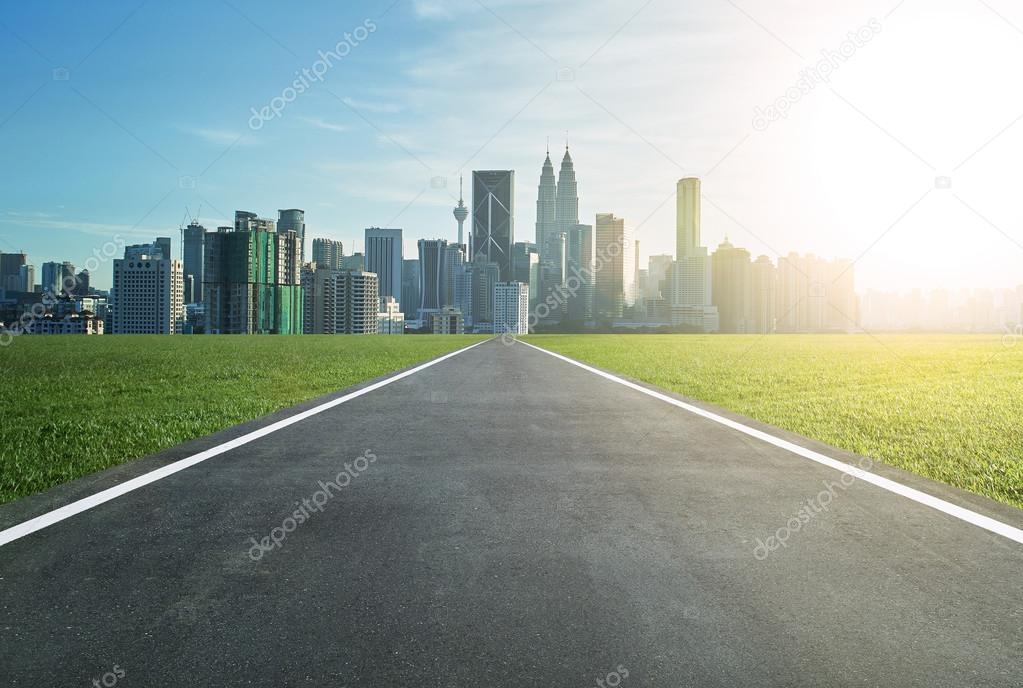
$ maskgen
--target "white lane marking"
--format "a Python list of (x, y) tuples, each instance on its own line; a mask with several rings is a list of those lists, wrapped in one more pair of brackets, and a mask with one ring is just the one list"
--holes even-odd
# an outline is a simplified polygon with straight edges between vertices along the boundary
[(276, 422), (194, 455), (166, 465), (160, 468), (117, 485), (6, 529), (0, 532), (0, 546), (4, 545), (121, 496), (226, 452), (249, 443), (356, 398), (386, 386), (476, 347), (490, 340), (485, 340), (442, 356), (343, 396)]
[(617, 383), (753, 437), (803, 457), (845, 473), (864, 481), (1019, 543), (1023, 545), (1023, 530), (1014, 527), (991, 518), (880, 476), (866, 471), (735, 421), (623, 379), (552, 351), (518, 340), (532, 348)]

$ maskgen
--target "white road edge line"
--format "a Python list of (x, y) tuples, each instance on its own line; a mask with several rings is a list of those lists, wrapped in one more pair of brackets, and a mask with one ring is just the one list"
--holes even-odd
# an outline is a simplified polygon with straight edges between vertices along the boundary
[(618, 377), (557, 353), (517, 340), (530, 347), (599, 376), (735, 430), (826, 466), (848, 474), (853, 477), (942, 512), (951, 516), (1019, 543), (1023, 545), (1023, 530), (1017, 528), (925, 493), (787, 441), (772, 435)]
[(491, 340), (485, 340), (434, 359), (358, 390), (281, 420), (199, 453), (166, 465), (160, 468), (11, 527), (0, 532), (0, 547), (152, 483), (231, 450), (249, 443), (306, 419), (400, 380), (476, 347)]

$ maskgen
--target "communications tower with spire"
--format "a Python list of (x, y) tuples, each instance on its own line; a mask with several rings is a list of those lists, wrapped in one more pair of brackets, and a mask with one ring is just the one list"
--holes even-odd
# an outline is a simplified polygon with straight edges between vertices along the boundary
[(458, 204), (453, 210), (453, 214), (458, 224), (457, 241), (459, 245), (465, 245), (463, 230), (464, 223), (468, 216), (468, 208), (464, 205), (463, 194), (463, 183), (461, 175), (460, 178), (460, 191)]

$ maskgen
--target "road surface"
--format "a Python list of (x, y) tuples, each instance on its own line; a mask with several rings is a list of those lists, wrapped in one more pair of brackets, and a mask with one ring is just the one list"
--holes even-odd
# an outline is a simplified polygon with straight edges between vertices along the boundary
[[(617, 686), (978, 686), (1023, 684), (1023, 545), (860, 480), (840, 482), (841, 473), (517, 343), (509, 347), (496, 339), (0, 547), (0, 676), (13, 686)], [(290, 410), (0, 508), (0, 530), (295, 414)], [(1016, 527), (1023, 525), (1019, 511), (884, 467), (874, 471)], [(849, 462), (857, 458), (740, 418), (748, 424)]]

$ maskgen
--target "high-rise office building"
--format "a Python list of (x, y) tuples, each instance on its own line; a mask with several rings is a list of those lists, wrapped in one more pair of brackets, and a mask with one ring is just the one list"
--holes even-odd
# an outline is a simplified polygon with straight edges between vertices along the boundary
[(303, 301), (300, 273), (299, 238), (295, 231), (277, 231), (273, 220), (259, 218), (251, 213), (240, 211), (236, 214), (235, 230), (223, 226), (216, 232), (207, 232), (204, 245), (204, 282), (206, 334), (301, 334), (303, 330)]
[(514, 282), (499, 282), (494, 285), (494, 305), (493, 334), (528, 334), (529, 302), (529, 292), (527, 283)]
[(206, 229), (194, 219), (183, 229), (183, 248), (182, 253), (185, 284), (185, 304), (201, 303), (203, 299), (202, 291), (203, 275), (203, 248), (205, 239)]
[(399, 301), (406, 319), (414, 320), (418, 317), (417, 312), (421, 304), (420, 285), (420, 264), (418, 259), (404, 259), (402, 273), (402, 292)]
[(21, 291), (22, 281), (21, 268), (27, 264), (27, 255), (23, 253), (2, 253), (0, 256), (0, 289), (11, 291)]
[(719, 331), (723, 333), (748, 333), (754, 330), (752, 306), (751, 269), (750, 253), (745, 249), (735, 247), (726, 239), (711, 256), (712, 293), (712, 304), (718, 309), (719, 323)]
[(342, 269), (343, 247), (342, 242), (324, 238), (314, 238), (312, 241), (312, 262), (319, 266), (335, 270)]
[(711, 267), (707, 249), (700, 244), (701, 224), (701, 185), (699, 179), (691, 177), (678, 180), (676, 192), (676, 243), (676, 260), (672, 267), (670, 285), (671, 322), (675, 325), (684, 325), (697, 330), (716, 331), (718, 327), (718, 314), (712, 303)]
[(36, 275), (35, 266), (30, 264), (27, 264), (20, 267), (19, 272), (19, 283), (21, 291), (30, 293), (34, 292)]
[(594, 316), (594, 301), (595, 279), (594, 267), (595, 259), (595, 241), (593, 225), (577, 224), (568, 229), (566, 247), (566, 260), (567, 270), (565, 280), (565, 289), (567, 298), (566, 313), (569, 320), (579, 323), (592, 320)]
[(377, 274), (381, 298), (388, 296), (400, 299), (401, 295), (401, 275), (403, 256), (402, 229), (398, 228), (387, 229), (374, 227), (365, 229), (365, 256), (366, 270)]
[(474, 261), (479, 256), (486, 262), (498, 264), (502, 281), (507, 281), (512, 279), (511, 247), (514, 242), (514, 171), (510, 170), (473, 171), (473, 230), (471, 255)]
[(41, 286), (43, 294), (58, 295), (62, 292), (62, 267), (61, 263), (55, 262), (44, 262), (41, 266)]
[(457, 276), (463, 269), (466, 259), (466, 250), (464, 246), (459, 244), (447, 244), (444, 250), (443, 264), (443, 282), (444, 296), (442, 305), (447, 306), (454, 304), (455, 287), (455, 283)]
[(420, 293), (419, 318), (424, 320), (428, 317), (426, 314), (437, 311), (449, 304), (444, 303), (447, 295), (446, 290), (447, 281), (445, 273), (445, 260), (448, 244), (446, 240), (440, 239), (419, 239), (418, 244), (420, 284)]
[(752, 333), (767, 334), (774, 332), (776, 314), (777, 290), (777, 271), (772, 261), (767, 255), (761, 255), (752, 263), (750, 271), (752, 310)]
[(378, 330), (378, 308), (380, 301), (378, 296), (376, 275), (369, 272), (337, 270), (311, 263), (303, 267), (302, 272), (304, 330), (306, 334), (376, 334)]
[(111, 334), (181, 334), (184, 320), (183, 267), (181, 260), (171, 260), (169, 242), (159, 241), (153, 244), (126, 247), (124, 257), (113, 261), (113, 282), (110, 294), (109, 313), (110, 321), (104, 329)]
[(456, 279), (454, 307), (458, 309), (462, 315), (464, 326), (468, 331), (483, 332), (492, 332), (492, 324), (494, 320), (494, 285), (500, 282), (500, 269), (497, 263), (487, 262), (482, 255), (465, 264)]
[(304, 214), (304, 210), (298, 209), (279, 209), (277, 227), (278, 232), (284, 232), (293, 231), (297, 234), (299, 250), (298, 259), (300, 265), (304, 264), (305, 260), (304, 245), (306, 226)]
[(676, 194), (676, 259), (693, 254), (700, 245), (701, 219), (701, 184), (699, 178), (689, 177), (678, 180)]
[(612, 213), (596, 215), (595, 242), (595, 259), (597, 267), (595, 271), (594, 308), (594, 317), (605, 320), (623, 317), (625, 308), (632, 305), (630, 295), (634, 296), (634, 261), (632, 254), (634, 247), (630, 230), (626, 227), (624, 219), (615, 217)]

